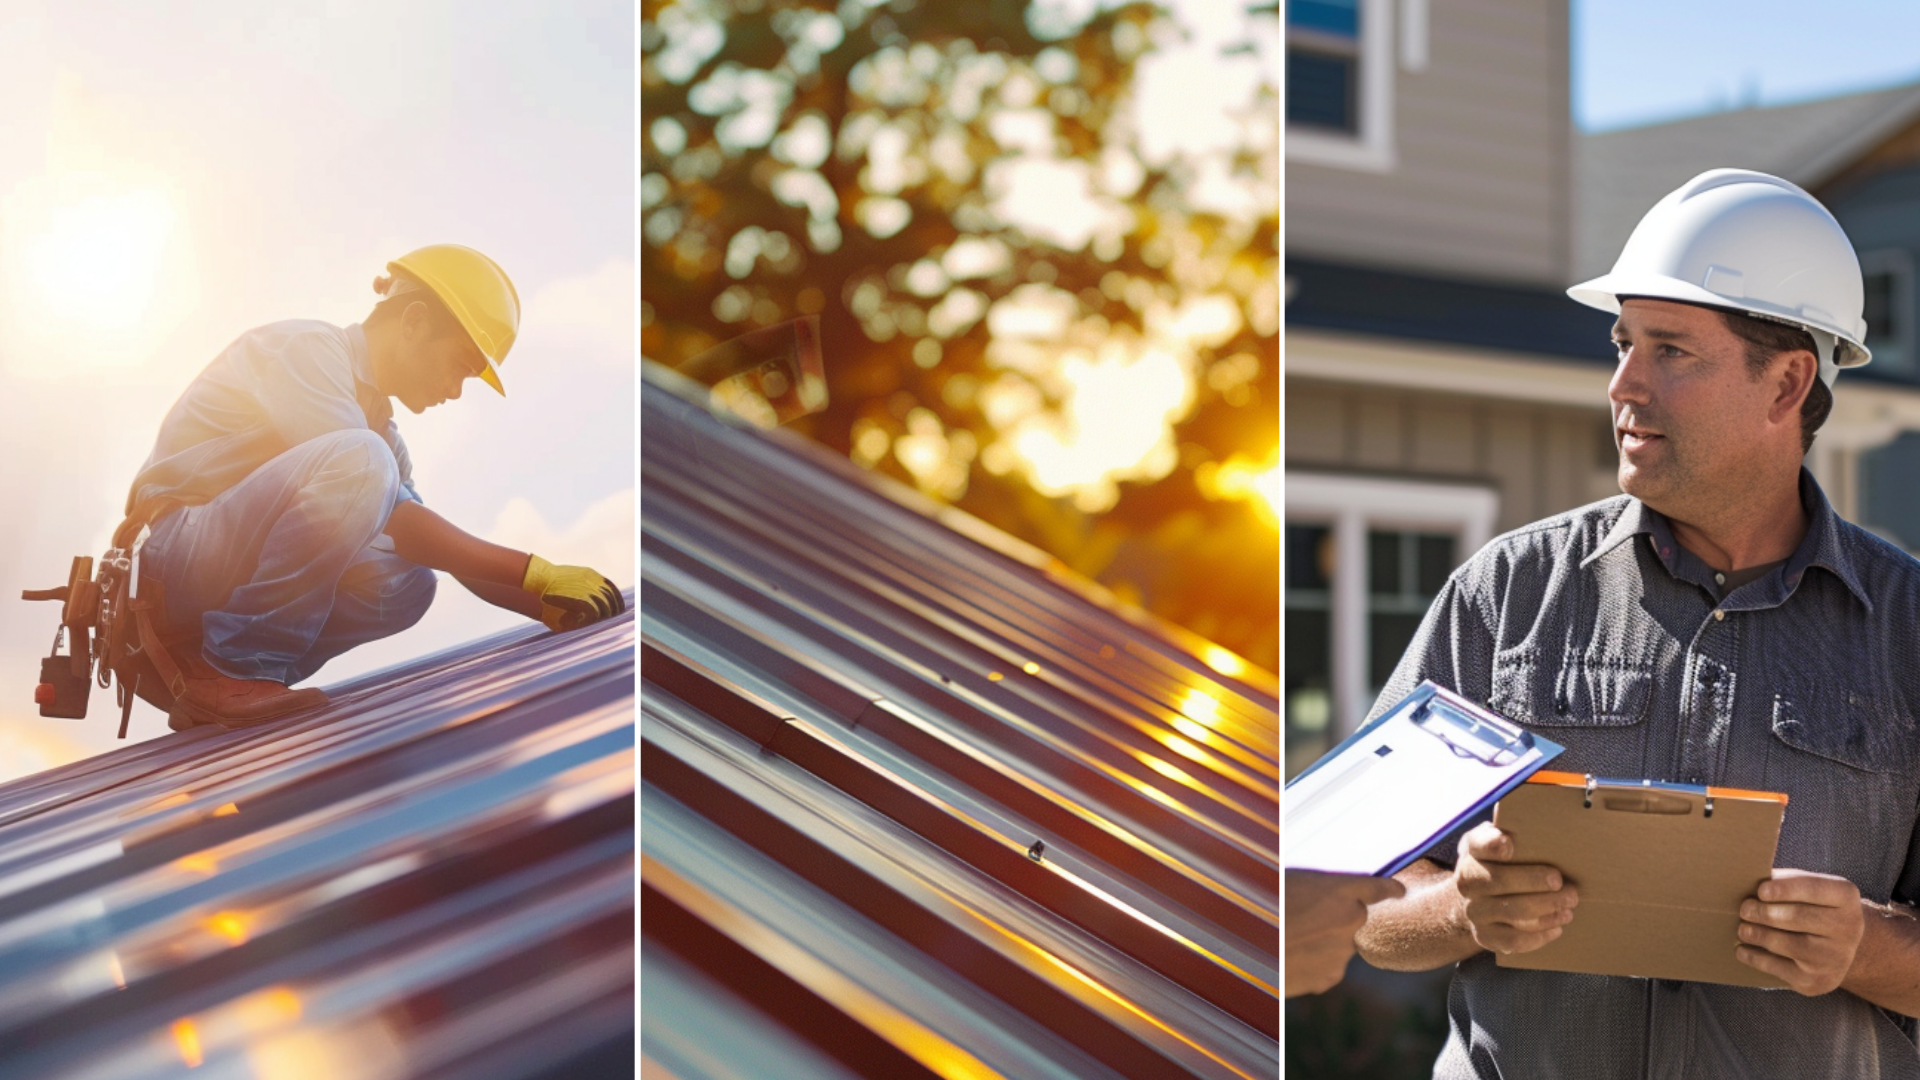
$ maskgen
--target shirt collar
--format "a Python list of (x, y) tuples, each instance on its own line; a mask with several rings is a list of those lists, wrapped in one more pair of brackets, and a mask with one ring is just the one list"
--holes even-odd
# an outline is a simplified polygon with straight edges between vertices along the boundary
[[(1655, 513), (1637, 498), (1629, 497), (1624, 509), (1613, 525), (1593, 551), (1584, 558), (1579, 565), (1584, 568), (1634, 536), (1653, 533)], [(1656, 542), (1655, 553), (1659, 555), (1659, 546)]]
[[(1785, 588), (1775, 596), (1761, 596), (1759, 606), (1772, 606), (1784, 601), (1797, 588), (1809, 567), (1820, 567), (1835, 575), (1871, 614), (1873, 606), (1847, 548), (1841, 541), (1839, 518), (1811, 473), (1803, 467), (1799, 476), (1799, 496), (1810, 523), (1805, 535), (1776, 578)], [(1670, 574), (1682, 578), (1682, 561), (1688, 555), (1674, 539), (1668, 520), (1636, 498), (1629, 498), (1627, 505), (1606, 535), (1580, 565), (1584, 567), (1633, 537), (1647, 534), (1654, 554)]]
[(355, 322), (344, 329), (350, 348), (350, 366), (356, 385), (356, 397), (372, 428), (377, 430), (392, 419), (392, 402), (374, 383), (369, 350), (362, 325)]
[(357, 383), (373, 388), (374, 384), (369, 350), (362, 325), (357, 322), (346, 327), (344, 331), (349, 343), (350, 349), (351, 370)]

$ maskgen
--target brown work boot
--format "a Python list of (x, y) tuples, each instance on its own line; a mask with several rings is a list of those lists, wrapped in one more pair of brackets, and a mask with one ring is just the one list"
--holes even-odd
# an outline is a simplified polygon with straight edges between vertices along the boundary
[(198, 656), (190, 656), (185, 665), (186, 692), (175, 702), (169, 716), (169, 726), (175, 730), (185, 730), (197, 725), (213, 724), (229, 729), (259, 724), (327, 704), (328, 696), (316, 689), (291, 689), (273, 681), (236, 679), (219, 673)]

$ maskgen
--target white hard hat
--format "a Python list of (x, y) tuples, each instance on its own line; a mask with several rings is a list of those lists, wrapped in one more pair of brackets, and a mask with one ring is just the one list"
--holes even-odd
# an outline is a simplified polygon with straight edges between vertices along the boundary
[(1622, 298), (1647, 297), (1730, 309), (1809, 330), (1817, 344), (1821, 379), (1831, 387), (1839, 369), (1867, 364), (1872, 356), (1865, 346), (1864, 291), (1858, 260), (1849, 238), (1826, 208), (1798, 186), (1769, 174), (1737, 169), (1716, 169), (1700, 174), (1660, 200), (1641, 220), (1609, 273), (1566, 290), (1569, 296), (1585, 305), (1617, 314)]

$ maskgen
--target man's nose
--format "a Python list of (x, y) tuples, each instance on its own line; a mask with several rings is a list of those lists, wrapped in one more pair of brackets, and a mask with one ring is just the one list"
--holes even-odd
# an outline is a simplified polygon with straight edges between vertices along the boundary
[(1608, 398), (1616, 404), (1633, 403), (1644, 403), (1648, 401), (1645, 365), (1639, 350), (1630, 348), (1621, 355), (1608, 387)]

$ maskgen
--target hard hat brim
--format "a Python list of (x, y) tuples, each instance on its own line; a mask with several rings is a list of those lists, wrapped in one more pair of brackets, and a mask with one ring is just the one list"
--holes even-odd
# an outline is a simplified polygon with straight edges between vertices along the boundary
[(1620, 297), (1639, 297), (1665, 300), (1729, 310), (1823, 332), (1834, 336), (1837, 343), (1835, 366), (1839, 368), (1857, 367), (1870, 362), (1871, 354), (1865, 345), (1833, 326), (1823, 325), (1798, 317), (1796, 313), (1775, 310), (1743, 297), (1730, 297), (1680, 279), (1661, 274), (1612, 272), (1568, 288), (1565, 294), (1583, 305), (1616, 314), (1621, 311)]
[(497, 370), (492, 360), (489, 357), (486, 361), (486, 367), (484, 371), (480, 372), (478, 377), (503, 397), (507, 395)]

